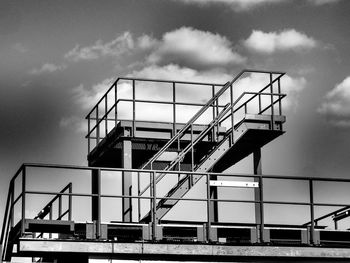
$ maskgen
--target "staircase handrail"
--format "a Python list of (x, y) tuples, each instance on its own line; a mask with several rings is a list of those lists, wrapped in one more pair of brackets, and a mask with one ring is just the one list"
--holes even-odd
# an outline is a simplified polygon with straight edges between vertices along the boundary
[[(184, 155), (188, 153), (192, 146), (196, 145), (198, 141), (199, 141), (214, 127), (225, 114), (231, 110), (231, 106), (229, 102), (228, 104), (226, 104), (224, 108), (218, 115), (208, 126), (205, 130), (203, 130), (193, 142), (194, 143), (190, 144), (184, 149), (181, 152), (165, 169), (162, 170), (167, 171), (171, 169), (176, 165), (178, 161), (182, 159)], [(167, 173), (163, 173), (156, 177), (155, 182), (156, 183), (158, 183), (166, 174)], [(148, 184), (141, 192), (140, 190), (139, 196), (140, 196), (145, 193), (150, 186), (150, 184)]]
[[(220, 123), (220, 124), (228, 118), (230, 117), (230, 114), (224, 117), (229, 111), (235, 107), (242, 98), (246, 95), (253, 95), (257, 96), (258, 94), (263, 95), (269, 95), (278, 96), (279, 98), (266, 108), (262, 111), (259, 112), (259, 114), (266, 110), (274, 104), (276, 103), (286, 96), (286, 94), (274, 93), (249, 92), (244, 92), (231, 104), (229, 103), (225, 105), (224, 109), (220, 112), (216, 118), (209, 123), (207, 128), (201, 132), (193, 142), (193, 143), (187, 145), (175, 159), (167, 166), (162, 170), (167, 171), (173, 168), (190, 150), (194, 146), (217, 124)], [(155, 183), (158, 183), (167, 173), (162, 173), (155, 178)], [(150, 186), (150, 183), (139, 193), (140, 196), (145, 193)], [(244, 104), (241, 105), (241, 106), (233, 110), (233, 114), (239, 110)], [(231, 127), (227, 134), (232, 131)], [(247, 104), (251, 99), (244, 103)]]
[[(153, 163), (154, 161), (158, 159), (160, 155), (164, 153), (167, 148), (183, 135), (194, 122), (211, 106), (212, 106), (215, 101), (235, 82), (245, 73), (248, 72), (257, 72), (254, 70), (249, 70), (245, 69), (240, 72), (232, 81), (226, 83), (205, 105), (187, 122), (185, 126), (174, 135), (157, 153), (148, 161), (143, 165), (141, 169), (145, 169), (148, 165)], [(152, 170), (152, 165), (151, 168)]]

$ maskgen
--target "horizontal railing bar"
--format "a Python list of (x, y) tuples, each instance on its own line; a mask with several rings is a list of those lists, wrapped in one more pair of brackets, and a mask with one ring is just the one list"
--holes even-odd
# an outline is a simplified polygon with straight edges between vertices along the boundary
[[(97, 167), (93, 167), (74, 165), (51, 164), (31, 163), (25, 163), (22, 165), (26, 167), (37, 168), (54, 168), (61, 169), (84, 170), (90, 171), (95, 170), (107, 171), (124, 172), (146, 173), (149, 174), (154, 172), (157, 173), (162, 173), (166, 172), (168, 174), (174, 174), (178, 175), (178, 174), (201, 175), (206, 175), (207, 173), (194, 172), (188, 171), (168, 171), (158, 170), (136, 169), (119, 168)], [(261, 175), (246, 174), (230, 173), (208, 173), (211, 175), (216, 175), (226, 177), (256, 178), (262, 177), (264, 179), (269, 179), (292, 180), (301, 180), (308, 181), (306, 180), (319, 181), (342, 182), (350, 182), (350, 179), (342, 178), (335, 178), (313, 177), (292, 176), (280, 175), (271, 175), (267, 174)]]
[(196, 82), (185, 81), (169, 80), (151, 79), (138, 78), (120, 77), (119, 76), (118, 80), (127, 80), (131, 81), (133, 80), (137, 81), (150, 82), (169, 83), (170, 84), (174, 83), (179, 84), (188, 84), (195, 85), (212, 86), (222, 86), (226, 84), (218, 83), (214, 83)]
[[(180, 102), (164, 101), (146, 100), (134, 99), (136, 100), (130, 99), (118, 99), (117, 102), (132, 102), (145, 103), (162, 104), (176, 105), (187, 106), (205, 106), (205, 104), (198, 103)], [(222, 108), (226, 106), (224, 105), (219, 104), (217, 105), (210, 105), (209, 108), (212, 107), (217, 107), (215, 106)], [(92, 119), (91, 117), (90, 119)]]
[[(52, 195), (74, 196), (85, 197), (91, 197), (112, 198), (121, 198), (144, 199), (153, 199), (153, 196), (146, 196), (124, 195), (109, 195), (99, 194), (101, 195), (96, 194), (74, 193), (64, 193), (45, 191), (26, 191), (25, 194)], [(186, 198), (178, 197), (180, 198), (171, 197), (163, 196), (165, 197), (158, 196), (154, 197), (158, 200), (191, 201), (203, 201), (207, 202), (208, 200), (205, 198)], [(308, 206), (312, 203), (308, 202), (303, 202), (281, 201), (274, 201), (263, 201), (264, 204), (285, 205), (297, 205)], [(260, 203), (260, 201), (249, 200), (231, 199), (214, 199), (214, 198), (209, 201), (216, 202), (231, 202), (254, 203)], [(323, 203), (313, 203), (314, 206), (349, 206), (349, 204), (345, 204)]]

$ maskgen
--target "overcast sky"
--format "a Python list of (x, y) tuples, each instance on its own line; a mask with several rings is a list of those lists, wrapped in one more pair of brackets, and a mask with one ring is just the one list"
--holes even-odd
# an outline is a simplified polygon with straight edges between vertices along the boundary
[(215, 82), (224, 83), (232, 79), (241, 69), (248, 68), (283, 71), (287, 73), (282, 83), (283, 92), (288, 94), (286, 134), (263, 149), (263, 172), (268, 173), (307, 176), (338, 177), (349, 177), (350, 121), (350, 17), (350, 2), (331, 0), (171, 0), (63, 1), (39, 0), (35, 1), (1, 0), (0, 6), (0, 206), (2, 215), (9, 180), (23, 162), (36, 162), (86, 165), (87, 142), (84, 138), (87, 125), (83, 118), (101, 95), (117, 77), (123, 76)]

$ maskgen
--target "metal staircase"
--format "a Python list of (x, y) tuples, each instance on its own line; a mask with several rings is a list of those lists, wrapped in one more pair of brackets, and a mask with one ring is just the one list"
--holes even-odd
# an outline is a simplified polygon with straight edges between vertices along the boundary
[[(283, 133), (282, 126), (285, 120), (281, 113), (281, 100), (286, 96), (280, 92), (280, 79), (284, 74), (280, 74), (273, 80), (272, 73), (270, 73), (270, 83), (257, 92), (244, 92), (235, 100), (225, 106), (218, 115), (209, 122), (206, 128), (194, 139), (191, 135), (191, 140), (165, 168), (164, 171), (174, 170), (174, 168), (180, 169), (181, 163), (185, 158), (190, 159), (191, 167), (192, 172), (204, 173), (212, 171), (215, 166), (215, 172), (221, 172), (235, 163), (252, 153), (256, 147), (260, 147)], [(203, 175), (194, 174), (183, 177), (164, 197), (158, 201), (156, 209), (157, 220), (162, 219), (195, 184), (200, 181)], [(144, 164), (142, 168), (153, 168), (153, 163), (170, 147), (175, 143), (179, 141), (184, 134), (189, 131), (192, 136), (193, 133), (192, 128), (194, 124), (208, 108), (212, 106), (228, 88), (232, 88), (233, 84), (247, 71), (243, 71), (231, 82), (226, 83), (188, 122), (185, 126), (162, 147), (149, 161)], [(220, 140), (204, 155), (199, 158), (194, 157), (196, 146), (207, 136), (215, 136), (215, 133), (225, 122), (226, 126), (229, 119), (231, 126)], [(248, 104), (252, 102), (254, 98), (258, 98), (258, 106), (254, 115), (247, 113)], [(261, 106), (261, 96), (267, 96), (271, 99), (270, 104), (263, 108)], [(244, 108), (244, 117), (235, 123), (235, 114)], [(246, 140), (255, 140), (255, 147), (247, 147), (247, 145), (239, 142)], [(142, 218), (141, 222), (149, 222), (151, 219), (151, 211)], [(168, 174), (165, 172), (160, 174), (156, 178), (155, 183), (159, 182)], [(274, 94), (272, 84), (277, 81), (278, 83), (278, 92)], [(275, 115), (273, 107), (277, 103), (279, 103), (279, 113)], [(147, 185), (140, 193), (140, 197), (146, 192), (150, 185)], [(271, 115), (263, 115), (268, 110), (270, 110)], [(261, 136), (256, 136), (257, 132), (263, 135)], [(270, 88), (270, 92), (265, 91)], [(250, 134), (253, 130), (254, 134)]]

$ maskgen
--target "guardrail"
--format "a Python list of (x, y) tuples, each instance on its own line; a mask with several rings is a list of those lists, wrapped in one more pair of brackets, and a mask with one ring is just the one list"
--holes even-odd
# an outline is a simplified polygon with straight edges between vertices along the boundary
[[(289, 176), (207, 173), (180, 172), (181, 176), (190, 176), (199, 175), (203, 177), (206, 184), (204, 198), (173, 198), (162, 196), (162, 186), (157, 186), (155, 182), (158, 174), (163, 174), (165, 171), (125, 169), (119, 169), (96, 167), (32, 164), (23, 164), (11, 181), (6, 206), (1, 236), (1, 244), (3, 251), (3, 259), (6, 255), (6, 249), (8, 244), (10, 231), (19, 225), (19, 236), (25, 235), (25, 219), (34, 217), (27, 214), (32, 211), (34, 204), (29, 202), (31, 196), (37, 196), (46, 197), (53, 196), (73, 198), (87, 198), (89, 202), (93, 199), (98, 201), (93, 209), (98, 215), (96, 219), (97, 226), (101, 226), (103, 219), (111, 210), (110, 206), (101, 206), (101, 199), (116, 199), (120, 200), (127, 199), (134, 200), (133, 214), (136, 214), (136, 222), (142, 218), (144, 211), (152, 211), (152, 224), (156, 227), (156, 206), (160, 199), (179, 200), (186, 202), (198, 202), (205, 206), (205, 215), (201, 220), (206, 226), (208, 242), (211, 236), (211, 224), (216, 223), (238, 223), (233, 220), (224, 222), (219, 218), (218, 222), (212, 222), (212, 206), (214, 202), (222, 204), (240, 204), (241, 208), (234, 213), (242, 213), (244, 205), (252, 205), (259, 208), (259, 222), (252, 222), (247, 225), (255, 225), (260, 228), (262, 235), (259, 242), (264, 243), (265, 216), (272, 217), (271, 212), (267, 206), (276, 205), (290, 209), (295, 206), (308, 208), (310, 214), (297, 214), (309, 222), (298, 224), (301, 228), (310, 227), (310, 244), (313, 244), (315, 228), (320, 221), (350, 206), (350, 202), (342, 197), (336, 202), (325, 202), (317, 201), (324, 188), (337, 191), (332, 184), (340, 184), (338, 188), (350, 183), (350, 179), (334, 178), (322, 178)], [(134, 176), (139, 187), (128, 195), (110, 194), (98, 186), (98, 191), (93, 193), (89, 184), (86, 191), (58, 191), (46, 190), (45, 184), (52, 184), (50, 179), (46, 182), (40, 181), (40, 186), (33, 187), (32, 181), (37, 174), (42, 174), (41, 169), (48, 169), (51, 175), (64, 171), (70, 174), (69, 178), (74, 183), (74, 176), (73, 171), (82, 172), (86, 182), (91, 182), (89, 174), (97, 174), (103, 182), (106, 178), (119, 180), (126, 174)], [(225, 181), (240, 181), (257, 182), (260, 186), (254, 189), (261, 199), (257, 200), (253, 198), (242, 199), (230, 198), (230, 194), (225, 197), (214, 199), (210, 195), (211, 178), (214, 174)], [(282, 182), (302, 182), (305, 188), (304, 196), (307, 201), (293, 201), (273, 200), (265, 198), (265, 191), (269, 189), (268, 196), (277, 191), (278, 187), (267, 187), (273, 183), (278, 184)], [(80, 201), (78, 206), (70, 204), (71, 216), (64, 218), (59, 216), (58, 220), (75, 220), (75, 215), (83, 216), (83, 220), (92, 221), (90, 214), (84, 214), (90, 205), (84, 207)], [(150, 194), (142, 197), (138, 195), (140, 191), (140, 184), (151, 182)], [(178, 178), (179, 172), (167, 171), (167, 176)], [(330, 213), (324, 213), (325, 208), (329, 209), (338, 208)], [(326, 217), (315, 217), (315, 211), (319, 214), (326, 214)], [(79, 179), (76, 185), (81, 185), (85, 183)], [(321, 185), (325, 183), (329, 184), (333, 187)], [(14, 193), (19, 185), (18, 192)], [(119, 189), (113, 188), (117, 193)], [(30, 184), (32, 189), (28, 188)]]
[[(221, 110), (228, 103), (232, 104), (235, 99), (233, 86), (244, 74), (269, 74), (269, 83), (258, 93), (263, 93), (266, 89), (270, 89), (269, 94), (280, 93), (280, 79), (285, 73), (281, 72), (254, 70), (247, 69), (240, 72), (228, 85), (215, 83), (192, 82), (135, 78), (118, 78), (111, 86), (86, 116), (88, 123), (88, 134), (85, 136), (88, 140), (88, 153), (103, 140), (112, 129), (118, 125), (119, 121), (126, 119), (132, 121), (131, 137), (135, 135), (135, 122), (138, 120), (144, 120), (136, 115), (143, 110), (137, 110), (136, 104), (149, 104), (161, 106), (169, 106), (168, 110), (170, 115), (166, 121), (173, 123), (172, 134), (177, 134), (176, 123), (187, 123), (179, 120), (179, 117), (184, 113), (180, 107), (185, 107), (195, 109), (194, 114), (199, 109), (199, 111), (211, 109), (211, 120), (215, 119)], [(200, 93), (206, 93), (209, 95), (205, 99), (206, 103), (184, 101), (178, 97), (179, 90), (185, 87), (189, 90), (198, 87), (202, 88)], [(168, 90), (170, 95), (168, 99), (146, 99), (144, 94), (138, 95), (139, 87), (143, 89), (145, 84), (158, 88), (158, 92), (162, 90)], [(131, 104), (129, 107), (125, 106), (131, 114), (126, 118), (121, 115), (122, 103)], [(262, 106), (261, 95), (255, 94), (250, 99), (258, 98), (259, 102), (259, 111), (262, 111)], [(277, 87), (275, 92), (272, 87), (275, 83)], [(274, 115), (274, 107), (272, 106), (271, 115)], [(150, 90), (150, 95), (156, 95)], [(273, 96), (271, 95), (271, 104), (273, 100)], [(279, 103), (279, 111), (281, 111), (281, 106)], [(125, 89), (127, 94), (122, 94)], [(197, 116), (196, 121), (202, 113)], [(165, 86), (157, 87), (160, 85), (167, 85)], [(147, 97), (153, 97), (149, 95)]]

